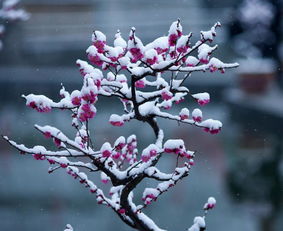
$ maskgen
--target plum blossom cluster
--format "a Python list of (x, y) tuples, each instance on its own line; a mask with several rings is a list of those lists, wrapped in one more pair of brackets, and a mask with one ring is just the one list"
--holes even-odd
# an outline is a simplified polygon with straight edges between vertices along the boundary
[[(110, 207), (128, 226), (141, 231), (163, 231), (143, 211), (161, 196), (188, 175), (194, 163), (195, 152), (187, 149), (183, 140), (179, 139), (172, 139), (164, 140), (164, 133), (158, 124), (159, 119), (166, 119), (181, 123), (199, 127), (205, 131), (214, 134), (219, 133), (223, 125), (220, 121), (205, 117), (199, 107), (206, 105), (210, 102), (210, 96), (208, 92), (193, 93), (185, 86), (185, 82), (194, 71), (212, 72), (217, 71), (223, 73), (225, 69), (237, 67), (238, 63), (224, 63), (211, 55), (217, 46), (211, 46), (220, 23), (216, 23), (209, 31), (201, 31), (199, 40), (195, 44), (191, 44), (192, 33), (184, 34), (180, 21), (178, 20), (171, 25), (167, 36), (160, 37), (146, 45), (137, 37), (136, 29), (132, 27), (127, 42), (122, 36), (120, 31), (117, 32), (112, 46), (106, 39), (106, 35), (99, 31), (94, 31), (92, 37), (92, 43), (86, 51), (89, 62), (77, 60), (83, 83), (81, 89), (68, 92), (63, 85), (60, 91), (61, 100), (56, 102), (46, 96), (30, 94), (24, 97), (26, 101), (26, 105), (40, 112), (49, 112), (55, 109), (64, 109), (70, 111), (71, 117), (71, 126), (75, 129), (74, 137), (69, 137), (57, 128), (49, 125), (43, 126), (35, 125), (35, 128), (54, 143), (56, 150), (48, 150), (43, 146), (39, 145), (29, 148), (22, 144), (18, 144), (5, 136), (4, 139), (23, 154), (32, 154), (35, 160), (46, 161), (50, 164), (49, 174), (58, 169), (63, 169), (73, 178), (90, 191), (95, 197), (98, 203)], [(124, 110), (124, 114), (111, 114), (108, 123), (115, 127), (122, 127), (127, 121), (136, 120), (147, 123), (152, 129), (156, 139), (144, 148), (139, 147), (136, 133), (127, 137), (121, 136), (114, 141), (95, 145), (89, 127), (89, 122), (96, 117), (97, 111), (96, 104), (100, 97), (111, 97), (118, 100)], [(167, 172), (161, 171), (158, 167), (159, 160), (167, 156), (172, 156), (176, 158), (176, 167)], [(157, 182), (155, 187), (145, 188), (141, 198), (134, 194), (135, 188), (145, 179), (151, 179)], [(193, 226), (188, 231), (205, 230), (204, 216), (195, 218)], [(214, 207), (216, 202), (214, 198), (209, 198), (204, 207), (205, 213)], [(90, 175), (100, 173), (101, 182), (92, 182)], [(179, 114), (173, 114), (169, 111), (174, 107), (179, 107)], [(109, 185), (109, 191), (100, 189), (102, 184)], [(193, 108), (187, 108), (189, 101)], [(72, 230), (70, 225), (66, 230)]]
[[(0, 4), (2, 2), (2, 4), (0, 6), (0, 38), (4, 35), (5, 31), (5, 24), (10, 23), (17, 21), (23, 21), (28, 20), (30, 16), (26, 11), (22, 9), (18, 9), (17, 6), (20, 0), (5, 0), (1, 1), (0, 0)], [(3, 45), (1, 39), (0, 42), (0, 50), (1, 50)]]

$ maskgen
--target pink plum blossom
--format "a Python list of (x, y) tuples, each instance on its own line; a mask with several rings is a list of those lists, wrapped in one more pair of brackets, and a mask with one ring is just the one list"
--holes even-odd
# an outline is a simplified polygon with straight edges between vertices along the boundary
[(45, 160), (46, 158), (44, 155), (40, 154), (33, 154), (34, 159), (37, 160)]
[(140, 88), (145, 88), (145, 82), (143, 80), (139, 80), (135, 82), (135, 87)]

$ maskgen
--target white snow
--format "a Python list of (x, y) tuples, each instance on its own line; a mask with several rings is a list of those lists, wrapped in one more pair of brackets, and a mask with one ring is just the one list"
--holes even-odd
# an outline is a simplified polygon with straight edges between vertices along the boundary
[(146, 51), (145, 54), (145, 58), (151, 59), (158, 55), (155, 49), (150, 49)]
[(123, 39), (119, 30), (118, 30), (116, 34), (115, 35), (114, 46), (117, 47), (122, 47), (124, 50), (127, 46), (127, 42)]
[(63, 231), (74, 231), (73, 227), (69, 224), (67, 224), (65, 230)]
[(111, 144), (109, 142), (105, 142), (105, 144), (104, 142), (100, 149), (100, 151), (101, 153), (106, 150), (107, 150), (111, 151), (112, 149)]
[(209, 102), (210, 98), (210, 97), (209, 93), (205, 92), (204, 93), (200, 93), (194, 94), (191, 96), (198, 100), (206, 101), (207, 99)]
[(120, 116), (116, 114), (112, 114), (110, 117), (109, 121), (112, 122), (110, 121), (115, 122), (124, 122), (121, 116)]
[(92, 35), (92, 42), (99, 41), (106, 41), (106, 36), (100, 31), (94, 31)]
[(220, 121), (211, 119), (206, 119), (208, 120), (203, 121), (200, 123), (198, 124), (204, 127), (206, 127), (210, 129), (210, 130), (219, 129), (222, 127), (222, 123)]
[(181, 139), (171, 139), (167, 140), (164, 144), (164, 149), (183, 149), (185, 148), (184, 141)]
[(202, 111), (199, 109), (197, 108), (193, 110), (192, 115), (194, 117), (202, 117)]
[(198, 64), (199, 60), (193, 56), (188, 56), (186, 60), (186, 64), (192, 66), (196, 66)]
[(168, 43), (168, 37), (166, 36), (162, 36), (164, 37), (160, 37), (156, 39), (152, 42), (148, 44), (145, 46), (145, 50), (151, 49), (153, 48), (157, 49), (156, 48), (166, 49), (169, 48)]
[(155, 107), (155, 102), (150, 102), (152, 101), (148, 102), (147, 102), (139, 106), (139, 108), (138, 108), (141, 115), (145, 116), (150, 114), (154, 114), (158, 113), (159, 109), (156, 105)]
[(198, 58), (201, 59), (208, 59), (209, 55), (217, 48), (217, 45), (213, 46), (215, 47), (210, 47), (210, 46), (206, 44), (201, 44), (203, 45), (199, 46), (198, 51)]
[(215, 205), (216, 203), (216, 199), (213, 197), (209, 197), (207, 203), (210, 204)]
[(195, 217), (194, 219), (194, 223), (197, 224), (198, 224), (199, 227), (204, 228), (205, 226), (205, 221), (203, 217), (197, 216), (199, 217)]
[(203, 217), (198, 216), (194, 218), (194, 224), (187, 230), (190, 231), (200, 231), (200, 228), (205, 228), (206, 226), (205, 222), (204, 217)]
[(161, 229), (147, 216), (143, 213), (137, 213), (138, 218), (142, 220), (145, 224), (148, 224), (146, 225), (150, 227), (150, 229), (152, 229), (154, 231), (167, 231), (162, 229)]
[(178, 39), (176, 47), (179, 48), (177, 47), (181, 47), (187, 45), (189, 41), (190, 37), (190, 35), (183, 35)]
[(180, 30), (178, 31), (182, 32), (182, 27), (179, 20), (178, 20), (174, 22), (173, 22), (170, 27), (168, 33), (171, 34), (177, 34), (177, 30)]

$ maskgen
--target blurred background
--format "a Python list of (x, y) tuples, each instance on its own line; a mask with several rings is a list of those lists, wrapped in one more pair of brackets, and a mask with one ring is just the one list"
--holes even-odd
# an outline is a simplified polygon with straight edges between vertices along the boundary
[[(22, 0), (18, 5), (31, 15), (28, 20), (11, 20), (0, 16), (0, 22), (6, 27), (1, 36), (3, 46), (0, 52), (0, 133), (11, 137), (18, 142), (30, 145), (41, 144), (51, 145), (32, 128), (35, 124), (56, 126), (72, 137), (75, 134), (70, 125), (70, 115), (62, 110), (46, 114), (40, 114), (26, 107), (21, 94), (43, 94), (58, 100), (61, 82), (68, 90), (80, 89), (82, 80), (75, 62), (78, 58), (86, 60), (85, 50), (91, 43), (90, 38), (93, 30), (100, 30), (107, 35), (108, 42), (112, 40), (118, 28), (126, 38), (132, 25), (137, 28), (137, 36), (147, 43), (159, 36), (166, 35), (171, 23), (180, 17), (185, 34), (192, 31), (194, 35), (193, 42), (198, 39), (199, 31), (209, 29), (216, 21), (220, 21), (223, 26), (218, 32), (215, 42), (220, 45), (214, 55), (226, 62), (239, 62), (241, 66), (236, 70), (227, 70), (225, 74), (196, 73), (185, 83), (193, 93), (208, 91), (211, 95), (211, 103), (203, 109), (205, 116), (221, 120), (224, 125), (221, 134), (211, 135), (191, 126), (179, 126), (175, 122), (159, 121), (165, 132), (167, 138), (184, 138), (189, 149), (198, 151), (195, 164), (189, 177), (180, 183), (146, 210), (161, 228), (172, 230), (185, 230), (192, 222), (194, 216), (202, 214), (202, 206), (209, 196), (215, 196), (218, 207), (207, 216), (208, 230), (228, 231), (283, 231), (283, 181), (282, 140), (283, 128), (283, 86), (282, 82), (283, 48), (282, 1), (278, 0), (153, 0)], [(116, 230), (129, 230), (110, 209), (96, 204), (96, 199), (62, 170), (49, 175), (47, 163), (34, 160), (30, 157), (20, 155), (0, 139), (0, 230), (7, 231), (21, 230), (26, 231), (63, 230), (66, 223), (71, 223), (76, 231), (97, 230), (101, 231)], [(111, 100), (100, 99), (97, 106), (98, 110), (97, 117), (90, 127), (97, 147), (107, 140), (114, 141), (118, 136), (136, 133), (140, 147), (148, 145), (154, 138), (150, 128), (138, 122), (132, 122), (121, 128), (114, 128), (107, 122), (110, 114), (120, 109), (120, 105)], [(161, 162), (162, 167), (168, 171), (174, 168), (176, 162), (168, 157)], [(190, 109), (197, 107), (196, 102), (187, 102), (174, 109), (176, 113), (188, 103)]]

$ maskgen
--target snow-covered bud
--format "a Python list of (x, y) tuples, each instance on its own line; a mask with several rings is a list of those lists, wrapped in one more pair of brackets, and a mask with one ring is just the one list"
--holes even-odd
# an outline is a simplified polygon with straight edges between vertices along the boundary
[(222, 25), (218, 22), (208, 31), (202, 31), (200, 32), (201, 36), (201, 41), (203, 41), (203, 42), (207, 40), (207, 41), (212, 42), (214, 38), (216, 35), (216, 28), (221, 26)]
[(51, 138), (52, 136), (50, 132), (48, 131), (46, 131), (42, 134), (44, 134), (45, 138)]
[(68, 98), (70, 95), (68, 91), (66, 91), (64, 86), (62, 85), (59, 93), (62, 98)]
[(101, 156), (107, 158), (111, 156), (112, 150), (112, 148), (109, 142), (105, 142), (102, 146), (100, 150), (101, 154), (103, 155)]
[(216, 134), (219, 133), (222, 127), (222, 123), (220, 121), (211, 119), (209, 119), (204, 121), (200, 124), (204, 127), (204, 131), (208, 132), (212, 134)]
[(199, 62), (199, 60), (193, 56), (188, 56), (185, 63), (186, 65), (187, 66), (192, 67), (196, 66)]
[(133, 64), (134, 63), (143, 58), (144, 56), (142, 53), (140, 48), (138, 48), (132, 47), (134, 48), (130, 48), (130, 50), (129, 50), (133, 57), (132, 60)]
[(146, 188), (143, 193), (142, 199), (146, 205), (147, 205), (151, 204), (152, 200), (156, 200), (157, 198), (160, 193), (157, 189), (153, 188)]
[(148, 153), (142, 153), (141, 158), (142, 161), (144, 162), (148, 162), (150, 159), (150, 155), (149, 157)]
[(35, 160), (45, 160), (46, 158), (44, 155), (40, 154), (34, 154), (32, 155)]
[(116, 75), (116, 81), (122, 83), (126, 83), (127, 81), (127, 77), (123, 74), (118, 74), (120, 75)]
[(132, 135), (127, 138), (127, 143), (132, 143), (137, 141), (136, 135), (132, 134), (134, 135)]
[(180, 20), (178, 20), (172, 23), (168, 32), (169, 32), (168, 39), (169, 46), (175, 46), (177, 42), (178, 38), (180, 38), (182, 35), (182, 27), (180, 23)]
[(144, 53), (144, 47), (140, 39), (139, 38), (135, 36), (135, 28), (131, 28), (133, 29), (131, 30), (128, 42), (128, 49), (132, 57), (131, 61), (134, 63), (135, 63), (139, 60), (141, 60), (144, 56), (143, 51)]
[(73, 105), (78, 106), (81, 104), (81, 92), (77, 90), (74, 90), (71, 94), (71, 101)]
[(180, 53), (186, 53), (189, 47), (190, 47), (189, 44), (190, 35), (186, 35), (188, 36), (182, 36), (178, 39), (176, 47), (177, 47), (177, 51)]
[(81, 146), (83, 148), (85, 148), (85, 143), (84, 139), (77, 135), (75, 138), (75, 142)]
[(201, 93), (193, 94), (192, 97), (197, 100), (198, 104), (201, 106), (203, 106), (209, 103), (210, 101), (210, 97), (209, 93), (205, 92), (203, 93)]
[(206, 44), (201, 44), (203, 45), (199, 46), (198, 51), (198, 58), (200, 62), (204, 64), (208, 64), (209, 62), (209, 56), (211, 55), (212, 51), (216, 49), (217, 46), (213, 47), (210, 47), (210, 46)]
[(115, 81), (115, 76), (112, 72), (108, 72), (106, 78), (108, 81)]
[(158, 59), (157, 57), (158, 55), (156, 50), (152, 49), (151, 49), (145, 52), (145, 58), (147, 63), (151, 65), (152, 65), (156, 63), (157, 63)]
[(184, 102), (185, 98), (184, 99), (184, 94), (182, 93), (176, 93), (174, 97), (174, 100), (176, 104), (181, 104), (179, 103)]
[(56, 161), (55, 160), (51, 158), (47, 158), (48, 161), (50, 165), (52, 165), (56, 163)]
[(172, 105), (172, 101), (168, 100), (162, 102), (162, 107), (167, 110), (171, 109)]
[(102, 183), (107, 184), (109, 182), (110, 178), (103, 172), (101, 172), (101, 179)]
[[(97, 92), (97, 89), (85, 88), (83, 88), (82, 93), (82, 99), (89, 102), (91, 104), (96, 102), (97, 100), (97, 93), (94, 92)], [(95, 86), (94, 86), (95, 88), (97, 87)]]
[(117, 62), (119, 58), (120, 58), (124, 55), (123, 54), (124, 51), (122, 47), (113, 47), (115, 48), (107, 46), (108, 57), (107, 55), (107, 57), (113, 62)]
[(185, 149), (184, 141), (180, 139), (171, 139), (167, 140), (164, 144), (164, 150), (166, 153), (170, 153), (181, 154)]
[(220, 70), (221, 73), (224, 73), (225, 71), (224, 67), (224, 63), (218, 59), (213, 57), (209, 62), (209, 68), (210, 72), (214, 72), (218, 70)]
[(132, 135), (128, 137), (127, 140), (127, 151), (131, 153), (133, 153), (134, 149), (137, 147), (137, 143), (136, 136), (134, 135)]
[(51, 107), (52, 101), (50, 99), (43, 95), (38, 95), (30, 94), (27, 96), (23, 96), (26, 100), (26, 105), (32, 108), (37, 110), (39, 112), (49, 112), (51, 111)]
[(101, 87), (101, 79), (97, 78), (93, 80), (94, 84), (97, 88), (99, 90)]
[(61, 140), (55, 137), (54, 138), (54, 142), (57, 147), (60, 147), (62, 143)]
[(167, 89), (163, 89), (161, 93), (161, 96), (163, 100), (170, 100), (173, 96), (173, 94)]
[(121, 67), (121, 69), (127, 69), (127, 67), (130, 62), (130, 61), (129, 57), (122, 57), (120, 58), (119, 58), (118, 62), (120, 63)]
[(139, 80), (135, 82), (135, 87), (138, 88), (145, 88), (145, 84), (144, 80)]
[(214, 208), (216, 204), (216, 201), (214, 197), (209, 197), (207, 202), (204, 206), (204, 210), (208, 210)]
[(105, 62), (104, 63), (103, 62), (101, 66), (102, 70), (106, 71), (104, 70), (107, 70), (109, 67), (111, 65)]
[(97, 186), (93, 184), (93, 183), (89, 181), (88, 184), (90, 188), (90, 192), (92, 193), (96, 193), (97, 191)]
[(78, 113), (78, 117), (81, 122), (84, 122), (88, 120), (89, 119), (93, 118), (96, 114), (96, 107), (94, 105), (90, 104), (82, 104), (79, 108)]
[(120, 208), (118, 211), (118, 213), (123, 214), (125, 214), (126, 210), (124, 208)]
[[(172, 59), (173, 59), (177, 57), (177, 53), (175, 49), (173, 48), (171, 48), (169, 54), (171, 58)], [(175, 63), (176, 67), (177, 66), (181, 64), (178, 62)]]
[(201, 122), (202, 120), (202, 111), (199, 109), (194, 109), (192, 113), (192, 117), (195, 122)]
[(156, 39), (152, 42), (152, 47), (157, 51), (158, 55), (166, 53), (169, 49), (168, 41), (168, 37), (166, 36), (162, 36), (164, 37), (160, 37)]
[(115, 35), (114, 46), (117, 47), (123, 47), (121, 48), (126, 49), (127, 45), (127, 42), (123, 39), (119, 30), (118, 30), (116, 34)]
[(149, 161), (151, 157), (153, 157), (157, 155), (159, 149), (158, 148), (155, 144), (151, 144), (146, 148), (142, 151), (142, 153), (141, 158), (143, 162), (145, 162)]
[(122, 126), (124, 125), (124, 121), (121, 116), (120, 116), (116, 114), (112, 114), (110, 117), (109, 122), (114, 126)]
[(60, 167), (63, 168), (67, 168), (68, 166), (68, 164), (64, 163), (60, 163)]
[(155, 149), (151, 149), (149, 153), (151, 158), (152, 157), (153, 157), (157, 155), (157, 150)]
[(192, 159), (194, 157), (194, 153), (195, 152), (191, 151), (188, 150), (184, 152), (184, 156), (189, 159)]
[(119, 152), (113, 152), (112, 156), (111, 157), (116, 160), (120, 158), (121, 157), (121, 153)]
[(106, 43), (106, 37), (102, 32), (98, 31), (94, 31), (92, 35), (92, 40), (93, 44), (96, 48), (99, 53), (103, 53), (104, 52), (104, 48)]
[(103, 62), (104, 63), (102, 59), (101, 60), (101, 55), (103, 54), (99, 54), (99, 53), (96, 47), (95, 46), (91, 46), (86, 50), (88, 57), (89, 61), (93, 64), (98, 66), (102, 66)]
[(79, 123), (78, 118), (77, 120), (75, 113), (73, 116), (74, 118), (72, 120), (72, 126), (74, 127), (78, 127), (79, 125)]
[(184, 102), (185, 99), (182, 97), (175, 101), (176, 104), (181, 104), (179, 103)]
[(114, 146), (116, 150), (121, 150), (126, 146), (126, 142), (125, 137), (121, 136), (115, 141)]
[(180, 111), (179, 115), (181, 120), (184, 120), (189, 118), (190, 113), (188, 109), (186, 108), (184, 108)]
[(98, 204), (103, 204), (104, 200), (102, 196), (103, 195), (97, 195), (96, 199)]
[(85, 61), (78, 59), (76, 62), (76, 63), (79, 68), (81, 75), (84, 76), (87, 74), (89, 74), (93, 72), (94, 68)]

